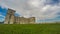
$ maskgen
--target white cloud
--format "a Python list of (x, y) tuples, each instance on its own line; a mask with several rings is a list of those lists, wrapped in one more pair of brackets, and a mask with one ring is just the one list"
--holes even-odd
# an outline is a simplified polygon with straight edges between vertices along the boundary
[(6, 17), (0, 14), (0, 18), (1, 17), (5, 18)]
[(3, 22), (5, 17), (6, 16), (4, 16), (0, 14), (0, 22)]
[[(60, 11), (60, 3), (57, 5), (53, 5), (45, 4), (52, 1), (48, 0), (1, 0), (0, 2), (2, 6), (16, 10), (18, 14), (22, 15), (20, 16), (29, 17), (33, 16), (35, 17), (39, 20), (42, 19), (40, 20), (45, 19), (51, 19), (56, 17), (56, 13)], [(58, 5), (59, 5), (59, 6), (58, 7)]]

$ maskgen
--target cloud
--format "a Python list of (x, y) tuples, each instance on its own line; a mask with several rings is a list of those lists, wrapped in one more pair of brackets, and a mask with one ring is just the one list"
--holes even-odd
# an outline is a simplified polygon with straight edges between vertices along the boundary
[(56, 1), (58, 0), (53, 1), (55, 0), (1, 0), (0, 2), (2, 6), (16, 10), (19, 15), (20, 13), (20, 16), (23, 16), (28, 18), (29, 17), (33, 17), (31, 16), (36, 17), (37, 21), (38, 20), (51, 19), (56, 18), (58, 12), (60, 12), (60, 2), (57, 2), (60, 0)]
[(3, 22), (5, 17), (6, 16), (4, 16), (0, 14), (0, 22)]
[(5, 16), (1, 15), (0, 16), (1, 17), (5, 18)]

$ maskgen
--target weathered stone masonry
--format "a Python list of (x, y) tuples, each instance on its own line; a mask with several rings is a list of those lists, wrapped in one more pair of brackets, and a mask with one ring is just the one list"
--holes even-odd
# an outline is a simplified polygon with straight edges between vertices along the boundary
[(5, 18), (4, 24), (34, 24), (35, 22), (35, 17), (26, 18), (22, 17), (19, 17), (14, 15), (16, 11), (12, 10), (13, 9), (8, 9), (8, 10), (7, 14)]

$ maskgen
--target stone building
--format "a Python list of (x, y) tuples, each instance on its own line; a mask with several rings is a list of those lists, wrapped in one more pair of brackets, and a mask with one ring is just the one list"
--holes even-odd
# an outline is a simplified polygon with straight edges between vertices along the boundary
[(26, 18), (17, 16), (14, 15), (16, 11), (12, 10), (13, 9), (8, 9), (7, 15), (6, 15), (5, 19), (4, 24), (34, 24), (35, 22), (35, 17)]

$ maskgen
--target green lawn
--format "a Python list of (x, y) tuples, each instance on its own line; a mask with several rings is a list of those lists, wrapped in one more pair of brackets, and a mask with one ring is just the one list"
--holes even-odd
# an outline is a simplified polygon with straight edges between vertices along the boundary
[(8, 24), (9, 25), (5, 24), (0, 24), (0, 34), (60, 34), (60, 24), (22, 24), (24, 25), (20, 24), (10, 24), (12, 25)]

